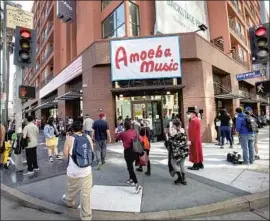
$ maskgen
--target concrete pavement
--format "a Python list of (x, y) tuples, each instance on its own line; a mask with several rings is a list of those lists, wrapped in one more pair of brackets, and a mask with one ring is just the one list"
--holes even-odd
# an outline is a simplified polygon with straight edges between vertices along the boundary
[[(187, 178), (188, 186), (175, 186), (173, 183), (174, 179), (170, 177), (167, 168), (167, 151), (162, 143), (153, 143), (150, 155), (152, 166), (152, 176), (148, 177), (141, 173), (137, 173), (139, 181), (144, 187), (142, 195), (135, 195), (131, 193), (135, 190), (131, 187), (129, 187), (123, 182), (128, 178), (128, 174), (122, 154), (123, 150), (121, 143), (111, 144), (108, 148), (108, 160), (104, 167), (100, 172), (93, 169), (94, 183), (91, 201), (92, 209), (102, 211), (112, 211), (140, 213), (181, 209), (200, 206), (232, 199), (253, 193), (269, 190), (269, 128), (265, 128), (260, 131), (259, 140), (259, 146), (261, 153), (262, 160), (256, 161), (255, 165), (249, 167), (232, 165), (226, 161), (226, 154), (231, 150), (227, 148), (223, 150), (214, 144), (204, 144), (205, 166), (205, 170), (195, 171), (188, 171)], [(66, 192), (66, 162), (62, 161), (48, 162), (46, 150), (43, 144), (39, 148), (39, 165), (41, 170), (32, 178), (24, 177), (20, 174), (14, 172), (10, 169), (1, 171), (1, 182), (6, 185), (17, 188), (20, 191), (29, 195), (55, 204), (62, 205), (61, 198), (62, 194)], [(236, 150), (241, 151), (239, 146), (235, 146)], [(39, 142), (43, 142), (42, 136)]]

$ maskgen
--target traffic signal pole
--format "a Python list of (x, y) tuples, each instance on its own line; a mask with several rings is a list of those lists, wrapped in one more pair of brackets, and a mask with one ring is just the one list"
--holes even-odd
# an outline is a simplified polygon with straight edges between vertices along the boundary
[(16, 78), (14, 83), (15, 85), (16, 90), (14, 104), (15, 102), (15, 109), (14, 107), (15, 115), (15, 129), (17, 134), (22, 133), (22, 99), (19, 98), (19, 85), (22, 85), (23, 75), (23, 68), (19, 66), (16, 66), (16, 70), (15, 75), (14, 77)]
[(8, 85), (7, 84), (7, 50), (8, 52), (7, 45), (7, 35), (6, 18), (6, 1), (3, 1), (3, 63), (3, 71), (2, 75), (3, 85), (3, 92), (5, 93), (6, 97), (6, 99), (4, 107), (2, 114), (2, 120), (4, 125), (9, 126), (7, 125), (8, 117), (8, 109), (5, 108), (8, 106), (8, 102), (7, 89)]

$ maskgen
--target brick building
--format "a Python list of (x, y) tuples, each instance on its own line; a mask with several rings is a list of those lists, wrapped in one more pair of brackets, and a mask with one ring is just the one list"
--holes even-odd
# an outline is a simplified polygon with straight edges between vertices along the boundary
[[(36, 67), (25, 71), (24, 84), (35, 86), (37, 94), (36, 99), (27, 101), (24, 105), (24, 114), (31, 114), (45, 122), (49, 116), (57, 116), (63, 119), (67, 117), (75, 118), (84, 114), (90, 114), (95, 120), (100, 110), (105, 112), (112, 131), (119, 116), (125, 117), (152, 118), (157, 139), (162, 139), (164, 117), (179, 112), (186, 125), (187, 121), (185, 114), (189, 106), (195, 106), (203, 110), (202, 127), (203, 141), (211, 141), (215, 138), (214, 121), (217, 110), (222, 107), (227, 108), (232, 115), (237, 106), (251, 106), (258, 112), (265, 111), (266, 100), (255, 95), (254, 79), (240, 82), (236, 81), (236, 74), (248, 72), (252, 67), (249, 57), (248, 26), (261, 23), (260, 14), (260, 6), (258, 1), (211, 1), (196, 3), (173, 3), (176, 1), (167, 1), (166, 5), (158, 5), (160, 1), (75, 1), (76, 20), (72, 23), (64, 23), (56, 17), (57, 1), (35, 1), (32, 10), (35, 14), (34, 25), (38, 32), (38, 43), (36, 63)], [(132, 38), (147, 39), (161, 36), (180, 36), (181, 77), (148, 79), (129, 79), (113, 81), (111, 77), (112, 70), (110, 41), (118, 39), (124, 41)], [(196, 27), (202, 22), (209, 28), (206, 32), (198, 31)], [(165, 22), (170, 22), (174, 29), (170, 30)], [(198, 17), (196, 7), (203, 8)], [(177, 16), (184, 16), (180, 24)], [(168, 12), (167, 19), (163, 19), (162, 15)], [(176, 30), (177, 24), (184, 26)], [(168, 15), (175, 13), (170, 20)]]

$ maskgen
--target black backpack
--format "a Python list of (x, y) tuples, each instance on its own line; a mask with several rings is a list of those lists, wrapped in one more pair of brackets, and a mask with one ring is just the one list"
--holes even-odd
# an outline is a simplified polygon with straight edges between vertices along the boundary
[(248, 129), (248, 132), (258, 132), (258, 125), (256, 121), (256, 119), (249, 115), (246, 115), (245, 117), (247, 129)]

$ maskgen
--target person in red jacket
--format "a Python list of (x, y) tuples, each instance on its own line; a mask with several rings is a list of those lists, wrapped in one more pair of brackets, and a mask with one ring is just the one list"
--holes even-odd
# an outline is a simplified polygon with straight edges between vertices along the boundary
[(195, 108), (191, 110), (189, 110), (190, 114), (190, 120), (188, 130), (188, 136), (190, 143), (190, 145), (189, 152), (190, 150), (189, 159), (193, 164), (193, 166), (192, 167), (188, 167), (188, 169), (192, 170), (196, 170), (203, 169), (204, 167), (202, 161), (203, 163), (203, 156), (202, 145), (200, 129), (201, 125), (200, 120), (197, 116), (197, 114)]

